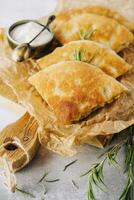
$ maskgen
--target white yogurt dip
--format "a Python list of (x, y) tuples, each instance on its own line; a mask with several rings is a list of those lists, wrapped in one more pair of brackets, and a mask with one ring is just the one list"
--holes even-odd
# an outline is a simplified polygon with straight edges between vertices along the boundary
[[(23, 43), (27, 43), (31, 41), (43, 28), (44, 27), (39, 24), (35, 22), (31, 21), (32, 22), (28, 22), (24, 24), (16, 26), (11, 32), (10, 35), (12, 38), (14, 40), (20, 44)], [(49, 29), (45, 29), (31, 44), (30, 42), (31, 46), (39, 46), (43, 44), (47, 43), (51, 41), (53, 37), (53, 34), (49, 31), (47, 30)]]

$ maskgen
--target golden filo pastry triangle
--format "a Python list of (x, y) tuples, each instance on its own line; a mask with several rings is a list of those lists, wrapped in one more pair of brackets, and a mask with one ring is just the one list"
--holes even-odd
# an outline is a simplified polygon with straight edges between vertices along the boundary
[(119, 23), (115, 20), (107, 17), (91, 13), (83, 13), (85, 14), (81, 14), (74, 16), (65, 23), (59, 28), (54, 29), (54, 32), (57, 39), (63, 44), (67, 43), (71, 41), (79, 40), (83, 39), (87, 40), (91, 40), (99, 42), (117, 51), (119, 51), (125, 47), (134, 40), (133, 34), (124, 26)]
[(40, 71), (31, 77), (29, 79), (30, 83), (35, 86), (37, 90), (42, 97), (47, 103), (54, 112), (59, 120), (62, 124), (71, 123), (79, 120), (88, 116), (91, 112), (99, 107), (103, 107), (106, 103), (110, 103), (114, 99), (118, 98), (122, 92), (127, 91), (125, 87), (113, 78), (107, 75), (101, 70), (99, 68), (80, 61), (68, 61), (66, 62), (61, 62), (44, 69), (44, 70)]
[(66, 44), (62, 47), (57, 48), (50, 54), (38, 60), (37, 61), (41, 69), (45, 68), (53, 64), (55, 64), (62, 61), (77, 60), (92, 64), (102, 69), (104, 72), (113, 77), (116, 78), (124, 74), (132, 68), (133, 67), (126, 62), (118, 55), (112, 50), (109, 48), (107, 48), (99, 43), (92, 41), (84, 40), (80, 40), (78, 41), (73, 41)]
[[(75, 6), (71, 6), (71, 3), (73, 2), (66, 1), (63, 6), (63, 3), (59, 9), (58, 13), (56, 15), (56, 19), (53, 23), (53, 26), (55, 26), (55, 28), (58, 28), (65, 23), (74, 16), (77, 15), (85, 13), (92, 13), (108, 17), (114, 19), (120, 23), (121, 24), (127, 27), (130, 31), (134, 31), (134, 23), (132, 21), (128, 21), (126, 18), (121, 15), (116, 11), (100, 5), (96, 5), (80, 6), (80, 4), (81, 2)], [(67, 8), (66, 6), (67, 4)], [(79, 8), (78, 6), (79, 4)]]

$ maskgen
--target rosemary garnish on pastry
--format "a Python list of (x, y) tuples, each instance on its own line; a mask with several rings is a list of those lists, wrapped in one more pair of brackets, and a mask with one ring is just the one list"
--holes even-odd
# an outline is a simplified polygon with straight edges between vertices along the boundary
[(74, 60), (78, 61), (82, 61), (82, 51), (81, 53), (80, 49), (76, 49), (73, 56), (74, 56)]
[(88, 200), (96, 200), (94, 192), (94, 187), (97, 187), (103, 191), (106, 189), (107, 189), (107, 187), (104, 182), (104, 173), (103, 171), (104, 165), (107, 161), (108, 164), (116, 167), (120, 167), (117, 161), (116, 160), (118, 154), (121, 148), (125, 145), (126, 147), (126, 157), (125, 161), (126, 169), (125, 171), (127, 175), (127, 182), (123, 191), (119, 198), (119, 200), (133, 200), (134, 198), (134, 192), (133, 188), (134, 180), (133, 172), (134, 168), (134, 125), (129, 128), (129, 135), (128, 139), (116, 145), (109, 148), (102, 154), (99, 158), (103, 156), (104, 157), (103, 160), (98, 163), (93, 165), (87, 172), (80, 176), (82, 177), (83, 176), (88, 175)]
[(97, 31), (95, 30), (94, 30), (90, 27), (87, 29), (82, 29), (79, 31), (79, 35), (81, 40), (86, 40), (90, 38), (94, 33), (95, 32)]

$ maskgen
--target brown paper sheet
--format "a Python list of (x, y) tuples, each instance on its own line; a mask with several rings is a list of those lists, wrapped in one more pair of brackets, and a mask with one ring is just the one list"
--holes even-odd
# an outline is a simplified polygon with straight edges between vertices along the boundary
[[(6, 37), (6, 30), (2, 29), (0, 29), (0, 57), (6, 56), (10, 56), (11, 49), (9, 47)], [(10, 86), (9, 86), (3, 82), (1, 78), (0, 79), (0, 95), (5, 97), (15, 102), (17, 102), (17, 98), (13, 92)]]
[[(35, 61), (31, 60), (21, 63), (17, 64), (12, 61), (9, 57), (11, 53), (7, 53), (7, 55), (1, 56), (0, 63), (0, 76), (2, 80), (6, 84), (11, 87), (14, 93), (17, 97), (19, 103), (20, 103), (26, 108), (29, 113), (37, 119), (40, 129), (39, 128), (40, 135), (39, 133), (41, 143), (53, 151), (66, 155), (71, 155), (75, 153), (75, 145), (86, 143), (95, 145), (99, 147), (102, 147), (107, 135), (108, 136), (121, 131), (129, 126), (134, 123), (134, 69), (130, 72), (125, 75), (120, 81), (128, 87), (129, 91), (127, 94), (123, 94), (120, 98), (111, 104), (104, 107), (88, 117), (86, 120), (76, 124), (65, 126), (63, 126), (56, 124), (55, 116), (40, 96), (36, 90), (32, 87), (28, 81), (28, 78), (39, 70), (39, 66), (37, 65)], [(2, 41), (1, 46), (6, 44)], [(129, 51), (126, 53), (129, 58)], [(132, 55), (134, 53), (132, 50), (131, 53)], [(6, 47), (7, 51), (9, 49)]]
[(10, 87), (7, 85), (0, 79), (0, 95), (14, 102), (17, 102), (17, 98)]
[[(15, 64), (10, 60), (10, 56), (11, 50), (6, 39), (4, 30), (1, 31), (0, 40), (1, 38), (0, 43), (1, 52), (0, 56), (1, 76), (2, 78), (0, 82), (0, 95), (1, 95), (10, 99), (11, 100), (16, 101), (22, 104), (38, 121), (40, 125), (41, 129), (41, 134), (39, 135), (43, 136), (43, 140), (44, 138), (44, 133), (42, 133), (42, 129), (44, 132), (44, 127), (47, 123), (50, 124), (54, 120), (54, 116), (53, 115), (46, 106), (46, 105), (38, 94), (31, 85), (27, 82), (28, 77), (39, 70), (38, 67), (34, 61), (30, 61), (19, 64)], [(62, 139), (62, 138), (59, 140), (59, 137), (57, 137), (54, 132), (49, 139), (48, 136), (46, 141), (45, 139), (45, 145), (51, 149), (55, 151), (60, 151), (58, 146), (59, 144), (61, 149), (62, 149), (63, 144), (58, 142), (63, 140)], [(102, 146), (109, 140), (109, 136), (105, 137), (106, 136), (102, 137), (89, 137), (87, 143), (100, 147), (104, 147)], [(67, 153), (67, 155), (73, 154), (72, 153), (72, 149), (71, 151), (69, 147)], [(66, 149), (64, 152), (61, 150), (62, 154), (65, 154)], [(72, 146), (72, 141), (70, 145)], [(69, 146), (69, 142), (67, 142), (68, 144)], [(64, 136), (63, 139), (64, 141)]]

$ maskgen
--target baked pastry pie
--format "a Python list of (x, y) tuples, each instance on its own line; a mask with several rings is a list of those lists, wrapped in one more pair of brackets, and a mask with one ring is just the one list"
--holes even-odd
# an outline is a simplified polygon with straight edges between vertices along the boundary
[(97, 6), (92, 6), (82, 7), (71, 9), (66, 10), (62, 11), (56, 15), (56, 19), (53, 23), (53, 26), (56, 28), (60, 28), (60, 26), (67, 22), (69, 20), (74, 16), (81, 14), (88, 13), (92, 13), (108, 17), (109, 18), (115, 19), (117, 21), (121, 24), (127, 27), (130, 31), (134, 31), (134, 23), (129, 21), (122, 16), (117, 12), (108, 8), (100, 6), (101, 5), (95, 5)]
[(58, 120), (63, 124), (69, 124), (80, 120), (88, 115), (93, 111), (100, 107), (103, 107), (105, 103), (109, 103), (120, 96), (120, 94), (126, 90), (126, 88), (113, 78), (107, 75), (101, 70), (97, 67), (88, 64), (83, 62), (75, 61), (69, 61), (65, 62), (61, 62), (44, 69), (44, 70), (40, 71), (31, 77), (29, 79), (30, 83), (35, 86), (35, 87), (42, 97), (47, 103), (52, 110), (53, 110), (56, 115)]
[(100, 68), (106, 73), (115, 78), (116, 78), (124, 74), (133, 67), (126, 62), (112, 50), (108, 48), (105, 47), (105, 46), (93, 41), (81, 40), (78, 41), (73, 41), (69, 43), (68, 43), (62, 47), (57, 48), (50, 54), (46, 56), (45, 56), (37, 61), (39, 65), (41, 68), (45, 68), (53, 64), (55, 64), (62, 61), (77, 60), (89, 63), (95, 65)]
[(59, 27), (61, 28), (54, 29), (54, 32), (57, 39), (63, 44), (67, 43), (71, 41), (80, 40), (91, 40), (99, 42), (105, 45), (106, 46), (118, 51), (125, 47), (130, 43), (132, 42), (134, 38), (132, 33), (124, 26), (119, 23), (115, 20), (107, 17), (95, 14), (87, 13), (83, 14), (81, 14), (74, 16), (61, 26)]

